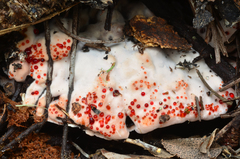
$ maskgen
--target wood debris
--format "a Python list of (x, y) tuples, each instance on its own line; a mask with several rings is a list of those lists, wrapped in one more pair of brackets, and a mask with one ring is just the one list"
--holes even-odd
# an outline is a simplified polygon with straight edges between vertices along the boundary
[(142, 43), (145, 47), (156, 47), (167, 48), (183, 50), (188, 50), (192, 47), (191, 46), (185, 39), (180, 37), (177, 32), (174, 31), (172, 26), (167, 24), (166, 20), (162, 19), (163, 18), (152, 16), (154, 17), (146, 18), (147, 17), (137, 15), (129, 21), (129, 29), (127, 26), (126, 31), (127, 36), (132, 36)]
[(157, 157), (168, 158), (170, 158), (174, 156), (170, 154), (169, 153), (162, 149), (149, 144), (142, 141), (138, 139), (135, 140), (131, 139), (127, 138), (129, 139), (127, 139), (124, 141), (141, 147), (145, 149), (146, 150), (147, 150), (153, 155)]

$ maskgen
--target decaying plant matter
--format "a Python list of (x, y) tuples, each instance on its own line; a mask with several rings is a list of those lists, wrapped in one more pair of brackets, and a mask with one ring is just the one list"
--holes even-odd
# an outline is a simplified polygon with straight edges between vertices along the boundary
[[(158, 139), (148, 140), (139, 135), (133, 136), (135, 138), (140, 138), (144, 141), (138, 140), (126, 139), (125, 142), (131, 143), (141, 147), (132, 147), (128, 144), (121, 141), (104, 141), (94, 138), (92, 142), (85, 142), (86, 146), (79, 144), (83, 141), (74, 142), (68, 141), (74, 138), (70, 135), (72, 129), (67, 127), (70, 124), (76, 124), (68, 117), (70, 100), (68, 101), (66, 110), (59, 108), (66, 116), (61, 118), (63, 125), (63, 135), (62, 140), (56, 139), (51, 145), (46, 144), (53, 139), (44, 133), (37, 133), (46, 123), (48, 115), (47, 109), (52, 99), (50, 87), (52, 79), (53, 66), (53, 62), (50, 49), (50, 32), (48, 20), (60, 13), (66, 11), (70, 14), (73, 14), (72, 31), (68, 31), (58, 20), (58, 27), (73, 38), (73, 42), (70, 55), (71, 57), (68, 96), (69, 100), (73, 89), (77, 42), (80, 41), (86, 42), (85, 47), (90, 47), (106, 51), (106, 54), (111, 51), (111, 46), (107, 47), (103, 44), (111, 44), (120, 42), (122, 39), (114, 41), (94, 40), (82, 38), (78, 35), (78, 12), (83, 6), (79, 7), (79, 3), (86, 3), (94, 8), (101, 9), (108, 8), (105, 24), (105, 29), (110, 30), (113, 8), (118, 7), (117, 3), (121, 3), (121, 0), (117, 1), (105, 0), (55, 1), (57, 0), (49, 1), (42, 0), (36, 1), (10, 1), (0, 1), (0, 35), (16, 35), (20, 33), (12, 32), (44, 21), (44, 30), (46, 42), (46, 46), (49, 59), (46, 86), (46, 109), (42, 118), (36, 118), (34, 105), (21, 105), (21, 100), (20, 93), (24, 92), (20, 83), (10, 85), (6, 83), (1, 85), (0, 96), (0, 131), (3, 135), (0, 139), (1, 156), (6, 156), (28, 158), (43, 157), (50, 158), (66, 158), (72, 155), (74, 150), (76, 158), (81, 158), (82, 155), (88, 158), (115, 158), (119, 157), (132, 158), (156, 158), (161, 157), (170, 158), (174, 156), (181, 158), (215, 158), (222, 155), (226, 157), (231, 156), (238, 158), (240, 153), (239, 147), (240, 127), (240, 116), (239, 109), (232, 108), (234, 111), (222, 116), (224, 118), (229, 117), (234, 118), (219, 131), (213, 124), (211, 128), (212, 134), (201, 134), (201, 136), (206, 135), (210, 135), (208, 137), (192, 137), (186, 138), (173, 136), (173, 138), (159, 135)], [(182, 50), (189, 50), (191, 47), (200, 53), (199, 58), (195, 59), (192, 64), (200, 59), (204, 58), (209, 67), (219, 75), (226, 84), (220, 91), (235, 86), (235, 97), (228, 99), (216, 94), (203, 78), (198, 70), (198, 74), (205, 85), (215, 96), (230, 105), (234, 104), (238, 107), (239, 93), (239, 70), (234, 68), (229, 62), (231, 57), (236, 57), (234, 53), (237, 53), (236, 67), (239, 68), (239, 36), (232, 37), (235, 39), (228, 42), (236, 46), (229, 50), (225, 48), (226, 44), (222, 40), (223, 29), (218, 25), (221, 17), (228, 26), (232, 26), (240, 21), (239, 16), (240, 11), (239, 1), (235, 0), (224, 0), (228, 7), (224, 8), (219, 2), (207, 1), (189, 0), (191, 6), (195, 14), (194, 18), (190, 18), (194, 25), (188, 24), (188, 17), (183, 11), (180, 16), (178, 5), (171, 5), (167, 0), (159, 1), (157, 0), (153, 1), (141, 0), (157, 17), (146, 18), (139, 15), (130, 20), (125, 30), (127, 36), (132, 36), (142, 48), (149, 47), (155, 47), (168, 48)], [(10, 45), (0, 47), (5, 47), (2, 52), (6, 55), (7, 59), (3, 61), (3, 55), (0, 55), (1, 66), (5, 68), (0, 70), (0, 77), (11, 60), (17, 58), (12, 52), (16, 52), (18, 56), (19, 50), (15, 48), (16, 41), (9, 40)], [(211, 31), (212, 40), (215, 44), (214, 48), (208, 44), (199, 36), (194, 28), (201, 28), (209, 24), (208, 31), (208, 35)], [(204, 102), (201, 97), (195, 97), (196, 107), (200, 122), (202, 122), (200, 115)], [(207, 10), (210, 5), (216, 5), (220, 8), (216, 11)], [(90, 138), (83, 139), (85, 134), (81, 133), (80, 136), (74, 139), (87, 140)], [(99, 114), (102, 113), (92, 105), (91, 109)], [(81, 105), (76, 105), (76, 114), (81, 109)], [(232, 11), (233, 7), (235, 12), (230, 13), (233, 17), (229, 18), (228, 11)], [(106, 72), (110, 74), (115, 64)], [(107, 144), (110, 151), (103, 150)], [(188, 3), (184, 3), (186, 8), (190, 8)], [(18, 41), (22, 39), (21, 35), (17, 36)], [(80, 125), (77, 125), (80, 129), (86, 129)], [(114, 146), (121, 152), (115, 151)], [(220, 56), (221, 51), (225, 57)], [(142, 152), (142, 148), (148, 151)], [(134, 153), (136, 155), (124, 155)], [(122, 95), (118, 92), (116, 96)], [(175, 0), (171, 3), (178, 3)], [(62, 149), (58, 146), (62, 144)], [(92, 146), (96, 149), (91, 150)], [(74, 131), (83, 131), (74, 129)], [(76, 151), (74, 146), (80, 152)], [(156, 157), (150, 157), (151, 154)], [(5, 130), (4, 134), (1, 130)]]

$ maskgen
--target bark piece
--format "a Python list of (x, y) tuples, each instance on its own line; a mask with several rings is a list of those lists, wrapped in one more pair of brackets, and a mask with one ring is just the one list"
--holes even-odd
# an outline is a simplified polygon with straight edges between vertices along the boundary
[(146, 47), (156, 47), (160, 46), (162, 48), (169, 48), (174, 49), (187, 50), (191, 48), (191, 45), (183, 38), (182, 38), (175, 32), (174, 31), (172, 26), (167, 24), (166, 20), (162, 19), (163, 18), (152, 16), (154, 17), (147, 18), (143, 16), (138, 15), (136, 16), (130, 20), (129, 24), (129, 28), (126, 28), (126, 33), (128, 36), (132, 36), (142, 43)]

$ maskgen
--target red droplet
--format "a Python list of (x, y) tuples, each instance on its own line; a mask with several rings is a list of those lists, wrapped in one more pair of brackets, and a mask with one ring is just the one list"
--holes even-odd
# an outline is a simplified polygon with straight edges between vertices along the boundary
[(106, 129), (109, 129), (111, 127), (108, 125), (107, 124)]
[(113, 88), (108, 89), (111, 91), (113, 91)]
[(34, 31), (34, 34), (38, 35), (36, 34), (39, 34), (39, 30), (38, 29), (34, 29), (33, 33)]
[(35, 91), (34, 94), (37, 95), (39, 94), (39, 91)]
[(139, 108), (141, 107), (139, 103), (136, 107)]
[(56, 46), (57, 46), (61, 49), (63, 49), (63, 45), (59, 43), (57, 43)]
[(148, 107), (149, 106), (148, 103), (144, 103), (146, 104), (143, 106)]
[(104, 106), (103, 105), (103, 103), (101, 102), (97, 105), (100, 107)]
[(24, 50), (27, 54), (28, 56), (32, 53), (31, 48), (32, 47), (29, 47)]
[(95, 121), (91, 116), (89, 119), (89, 123), (92, 125), (93, 125)]
[(98, 115), (101, 117), (105, 116), (104, 115), (104, 113), (102, 112)]
[(141, 95), (144, 96), (145, 96), (145, 92), (141, 92)]
[(133, 106), (135, 104), (134, 101), (132, 101), (129, 103)]
[(153, 105), (155, 103), (152, 101), (151, 100), (150, 105)]
[(218, 101), (220, 102), (218, 103), (223, 104), (223, 101), (221, 100)]
[(108, 115), (105, 117), (106, 121), (110, 121), (111, 117), (111, 115)]
[(39, 75), (36, 77), (39, 79), (42, 77)]
[(67, 42), (70, 43), (72, 41), (69, 39), (67, 39)]
[(38, 67), (37, 64), (36, 66), (35, 64), (34, 69), (36, 69), (37, 71)]
[(78, 113), (77, 116), (79, 118), (83, 115), (80, 113)]
[(66, 42), (63, 42), (63, 45), (66, 45)]
[(26, 40), (26, 43), (29, 43), (29, 40)]
[(103, 93), (106, 93), (106, 89), (104, 87), (102, 90)]
[(232, 98), (234, 98), (235, 97), (233, 93), (231, 93), (228, 95)]
[(38, 43), (37, 46), (40, 47), (41, 47), (41, 43)]
[(106, 107), (107, 110), (110, 110), (111, 108), (108, 104)]
[(71, 47), (69, 46), (68, 45), (67, 50), (71, 50)]
[(118, 115), (119, 118), (123, 118), (124, 116), (125, 115), (121, 112), (119, 112)]

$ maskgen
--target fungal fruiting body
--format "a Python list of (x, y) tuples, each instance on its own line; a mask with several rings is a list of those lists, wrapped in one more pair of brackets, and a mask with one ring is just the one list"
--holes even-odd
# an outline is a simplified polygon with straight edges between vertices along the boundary
[[(77, 49), (74, 82), (74, 88), (71, 99), (67, 99), (69, 76), (69, 64), (70, 62), (68, 46), (71, 47), (72, 39), (58, 30), (55, 37), (54, 35), (55, 27), (52, 27), (51, 53), (54, 60), (51, 90), (52, 96), (59, 98), (50, 103), (48, 110), (48, 121), (59, 124), (61, 124), (61, 119), (66, 116), (59, 108), (66, 109), (67, 100), (70, 100), (70, 109), (68, 113), (70, 117), (76, 124), (85, 126), (86, 133), (110, 139), (124, 139), (129, 136), (130, 128), (127, 127), (126, 122), (127, 115), (131, 119), (134, 124), (134, 130), (139, 133), (146, 133), (155, 129), (187, 121), (194, 121), (198, 120), (198, 114), (195, 101), (195, 96), (203, 98), (203, 108), (200, 113), (203, 120), (211, 120), (227, 112), (228, 106), (213, 95), (208, 95), (208, 89), (203, 85), (196, 72), (195, 68), (183, 70), (176, 67), (177, 63), (191, 60), (199, 54), (192, 51), (186, 53), (175, 51), (163, 50), (159, 48), (147, 48), (144, 52), (144, 54), (140, 54), (132, 42), (128, 41), (122, 42), (111, 47), (109, 54), (105, 54), (105, 52), (93, 49), (86, 53), (81, 50), (81, 44), (79, 44)], [(23, 104), (33, 104), (37, 103), (37, 116), (43, 115), (43, 110), (46, 106), (45, 99), (46, 76), (48, 59), (45, 54), (46, 48), (41, 49), (44, 55), (37, 64), (33, 62), (37, 57), (37, 52), (32, 46), (37, 46), (45, 47), (45, 41), (43, 35), (35, 35), (33, 32), (34, 29), (28, 28), (27, 37), (23, 41), (29, 40), (29, 44), (26, 48), (22, 45), (18, 48), (23, 51), (31, 45), (32, 51), (28, 58), (33, 57), (33, 59), (24, 61), (25, 66), (14, 71), (10, 67), (9, 76), (18, 81), (23, 81), (27, 74), (31, 75), (35, 80), (28, 88)], [(211, 87), (216, 91), (222, 86), (222, 80), (211, 71), (203, 61), (198, 61), (197, 68)], [(233, 90), (229, 89), (224, 92), (219, 92), (224, 98), (234, 98)], [(56, 36), (61, 33), (61, 37)], [(15, 74), (21, 78), (16, 77)]]

